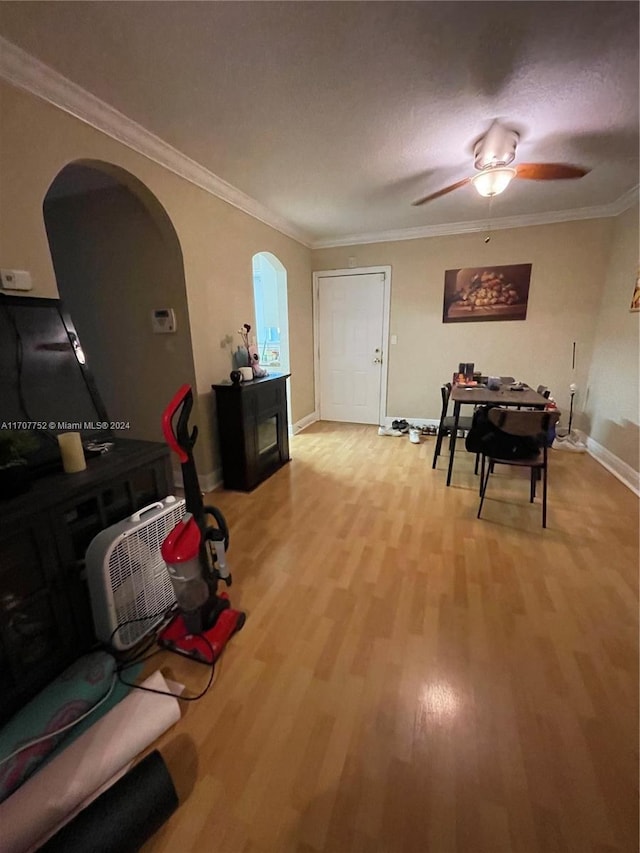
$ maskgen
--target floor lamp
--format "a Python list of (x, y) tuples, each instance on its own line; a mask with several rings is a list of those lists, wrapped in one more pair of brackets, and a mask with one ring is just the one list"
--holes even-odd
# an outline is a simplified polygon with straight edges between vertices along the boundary
[(570, 386), (570, 410), (569, 414), (568, 435), (571, 436), (572, 421), (573, 415), (574, 397), (577, 390), (577, 387), (573, 382)]

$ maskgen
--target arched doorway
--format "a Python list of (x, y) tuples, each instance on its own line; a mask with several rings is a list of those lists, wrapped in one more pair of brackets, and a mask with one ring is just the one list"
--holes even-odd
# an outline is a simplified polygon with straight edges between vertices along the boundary
[[(176, 232), (161, 204), (142, 182), (118, 166), (97, 161), (80, 161), (69, 164), (55, 177), (43, 201), (43, 213), (60, 297), (74, 322), (110, 420), (125, 424), (120, 437), (162, 441), (160, 422), (162, 411), (181, 383), (195, 384), (195, 378), (182, 254)], [(154, 311), (171, 309), (176, 319), (174, 332), (158, 333), (153, 321)]]

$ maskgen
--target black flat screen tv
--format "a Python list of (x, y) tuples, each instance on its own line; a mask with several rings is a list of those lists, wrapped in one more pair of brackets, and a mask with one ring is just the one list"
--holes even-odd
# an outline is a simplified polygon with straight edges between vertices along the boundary
[(29, 430), (38, 441), (38, 449), (29, 453), (29, 461), (35, 470), (56, 467), (61, 461), (56, 437), (61, 432), (78, 431), (84, 440), (110, 438), (109, 418), (89, 369), (73, 322), (59, 299), (6, 295), (0, 293), (0, 430)]

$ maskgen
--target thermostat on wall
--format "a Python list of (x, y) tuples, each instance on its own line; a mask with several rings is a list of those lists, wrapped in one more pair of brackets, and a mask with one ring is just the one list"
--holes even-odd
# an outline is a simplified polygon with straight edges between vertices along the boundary
[(176, 321), (174, 309), (170, 308), (164, 308), (160, 309), (152, 309), (152, 328), (154, 333), (172, 333), (176, 331)]

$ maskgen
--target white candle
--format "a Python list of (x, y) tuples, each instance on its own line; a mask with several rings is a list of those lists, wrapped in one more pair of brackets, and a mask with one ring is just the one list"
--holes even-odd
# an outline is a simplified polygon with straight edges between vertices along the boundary
[(80, 435), (77, 431), (58, 434), (57, 438), (61, 452), (64, 471), (67, 473), (75, 473), (86, 469), (86, 463)]

